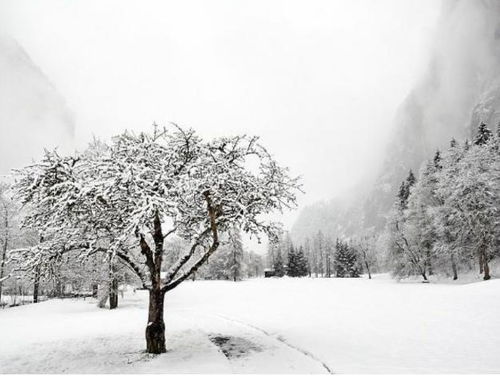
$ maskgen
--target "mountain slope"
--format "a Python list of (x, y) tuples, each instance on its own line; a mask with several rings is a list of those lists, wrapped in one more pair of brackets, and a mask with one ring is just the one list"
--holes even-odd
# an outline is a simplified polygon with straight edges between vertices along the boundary
[[(367, 227), (383, 228), (386, 216), (391, 207), (400, 184), (410, 169), (417, 170), (424, 160), (432, 157), (436, 149), (446, 149), (451, 138), (462, 139), (472, 136), (479, 123), (486, 122), (492, 129), (500, 120), (500, 2), (492, 0), (478, 1), (456, 0), (444, 2), (432, 49), (430, 63), (424, 76), (403, 102), (398, 110), (395, 118), (393, 136), (388, 148), (382, 168), (370, 191), (358, 194), (358, 198), (353, 200), (350, 209), (341, 208), (342, 197), (323, 205), (312, 220), (314, 208), (307, 208), (301, 213), (292, 230), (295, 239), (300, 240), (311, 234), (306, 230), (310, 223), (320, 223), (319, 229), (333, 236), (348, 236)], [(324, 212), (337, 212), (341, 214), (324, 216)]]
[(52, 148), (58, 146), (67, 148), (72, 145), (74, 129), (73, 118), (63, 99), (47, 78), (18, 43), (7, 36), (0, 35), (0, 174), (6, 174), (13, 168), (20, 167), (30, 162), (32, 158), (41, 156), (44, 147)]

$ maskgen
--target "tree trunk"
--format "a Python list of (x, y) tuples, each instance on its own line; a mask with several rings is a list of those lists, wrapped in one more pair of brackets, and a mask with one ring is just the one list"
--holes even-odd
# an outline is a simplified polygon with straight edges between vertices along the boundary
[(55, 294), (54, 292), (55, 297), (61, 298), (63, 294), (63, 287), (60, 279), (59, 276), (56, 276), (55, 287)]
[(451, 257), (451, 263), (453, 274), (453, 280), (457, 280), (458, 278), (457, 267), (454, 256), (452, 254)]
[(488, 263), (488, 256), (486, 253), (486, 247), (484, 246), (482, 246), (481, 251), (482, 266), (483, 266), (484, 275), (483, 279), (485, 280), (489, 280), (491, 278), (490, 273), (490, 271)]
[(370, 280), (372, 278), (371, 275), (371, 274), (368, 262), (366, 261), (365, 260), (365, 265), (367, 269), (367, 272)]
[(330, 260), (330, 256), (331, 255), (327, 254), (326, 259), (326, 270), (327, 278), (331, 278), (331, 269)]
[(482, 274), (483, 272), (483, 254), (481, 249), (478, 256), (479, 260), (479, 273)]
[(489, 280), (491, 278), (490, 273), (488, 262), (485, 259), (484, 264), (484, 275), (483, 279), (485, 280)]
[(92, 296), (93, 298), (97, 298), (98, 296), (98, 285), (97, 283), (93, 283), (92, 286)]
[(426, 256), (427, 260), (428, 272), (429, 276), (433, 275), (432, 265), (431, 258), (431, 254), (430, 249), (427, 249)]
[(5, 207), (4, 227), (5, 225), (5, 237), (2, 246), (2, 257), (0, 261), (0, 301), (1, 303), (2, 291), (2, 284), (3, 284), (2, 280), (4, 276), (5, 267), (6, 261), (6, 256), (7, 252), (9, 235), (8, 228), (9, 225), (7, 209)]
[(149, 292), (149, 305), (148, 322), (146, 330), (147, 353), (160, 354), (166, 352), (165, 333), (165, 327), (163, 315), (164, 311), (164, 297), (165, 293), (158, 288), (152, 288)]
[(5, 245), (2, 250), (2, 258), (0, 262), (0, 301), (1, 303), (2, 293), (2, 288), (3, 282), (2, 280), (4, 276), (5, 263), (6, 253), (6, 246), (7, 242), (5, 240)]
[(424, 270), (421, 274), (424, 280), (423, 282), (428, 282), (427, 275), (426, 277), (426, 273)]
[(118, 282), (114, 275), (110, 282), (109, 291), (109, 303), (110, 309), (114, 309), (118, 307)]
[(38, 303), (39, 288), (40, 278), (40, 266), (37, 266), (35, 270), (35, 274), (33, 290), (33, 303)]
[(110, 310), (113, 309), (117, 308), (118, 304), (118, 283), (117, 279), (115, 275), (115, 271), (113, 266), (113, 262), (114, 261), (110, 260), (109, 271), (109, 286), (108, 290), (109, 296), (109, 306)]

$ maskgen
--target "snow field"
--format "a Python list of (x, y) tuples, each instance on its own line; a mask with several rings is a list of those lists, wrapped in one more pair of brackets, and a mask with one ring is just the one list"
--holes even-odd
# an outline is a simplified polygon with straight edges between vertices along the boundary
[[(326, 373), (330, 370), (335, 373), (480, 373), (500, 372), (500, 319), (500, 280), (461, 285), (446, 284), (398, 283), (381, 274), (374, 279), (258, 279), (241, 282), (211, 281), (186, 282), (166, 295), (167, 353), (159, 356), (144, 354), (144, 332), (147, 315), (147, 292), (126, 293), (118, 309), (113, 311), (98, 309), (93, 300), (55, 300), (0, 311), (0, 372), (148, 373)], [(242, 354), (228, 359), (210, 338), (217, 335), (235, 338), (235, 343), (243, 343)]]

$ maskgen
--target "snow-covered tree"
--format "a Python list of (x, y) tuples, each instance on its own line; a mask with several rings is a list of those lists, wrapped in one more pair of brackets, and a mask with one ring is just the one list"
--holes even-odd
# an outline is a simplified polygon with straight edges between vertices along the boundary
[[(147, 352), (152, 353), (165, 353), (164, 296), (196, 272), (219, 247), (219, 234), (235, 226), (253, 235), (264, 233), (272, 238), (277, 226), (261, 218), (268, 213), (294, 207), (299, 186), (297, 180), (289, 176), (287, 169), (280, 167), (267, 151), (260, 145), (256, 137), (239, 136), (219, 138), (205, 142), (193, 131), (177, 127), (172, 131), (155, 127), (153, 132), (137, 134), (126, 132), (114, 138), (111, 144), (96, 153), (64, 157), (49, 151), (42, 161), (19, 171), (15, 187), (17, 195), (28, 210), (23, 222), (25, 226), (35, 226), (42, 233), (44, 241), (38, 246), (21, 251), (25, 267), (47, 267), (54, 255), (77, 250), (82, 256), (101, 251), (127, 266), (149, 291), (149, 310), (146, 332)], [(167, 237), (176, 235), (190, 243), (189, 249), (171, 264), (163, 279), (161, 274)]]
[(402, 184), (388, 221), (386, 226), (388, 235), (387, 239), (388, 243), (387, 246), (389, 251), (388, 255), (393, 275), (400, 278), (411, 275), (421, 275), (426, 282), (427, 280), (427, 273), (426, 269), (428, 257), (423, 251), (420, 244), (421, 236), (419, 224), (413, 223), (413, 215), (418, 211), (423, 215), (422, 209), (413, 197), (412, 193), (415, 187), (416, 179), (411, 169), (408, 176)]
[(363, 236), (354, 239), (351, 246), (357, 251), (359, 261), (363, 266), (365, 268), (370, 280), (372, 278), (372, 274), (376, 266), (377, 262), (377, 239), (375, 235), (373, 230), (369, 231)]
[(416, 179), (414, 175), (412, 170), (410, 170), (408, 176), (405, 181), (402, 182), (398, 193), (399, 202), (402, 209), (406, 209), (407, 207), (408, 201), (411, 191), (412, 188), (416, 181)]
[(421, 253), (419, 259), (425, 258), (425, 272), (428, 276), (433, 274), (432, 264), (435, 257), (434, 252), (434, 248), (436, 237), (435, 221), (436, 209), (442, 203), (437, 194), (438, 175), (442, 167), (440, 152), (437, 151), (433, 159), (424, 164), (420, 171), (419, 178), (415, 184), (408, 199), (408, 207), (406, 228), (408, 232), (412, 231), (415, 248), (415, 252)]
[(308, 269), (307, 260), (304, 254), (302, 246), (297, 249), (291, 244), (289, 252), (289, 260), (287, 270), (287, 275), (291, 277), (302, 277), (308, 275)]
[(435, 208), (434, 215), (434, 225), (436, 232), (436, 236), (434, 248), (434, 253), (437, 257), (441, 270), (451, 270), (452, 275), (454, 280), (458, 279), (458, 273), (460, 265), (467, 262), (468, 255), (465, 249), (460, 243), (460, 239), (462, 235), (460, 232), (460, 217), (458, 208), (448, 205), (447, 199), (451, 188), (456, 182), (460, 175), (460, 170), (459, 161), (465, 156), (465, 148), (460, 145), (452, 138), (449, 149), (444, 154), (441, 162), (442, 167), (438, 174), (436, 189), (435, 194), (440, 204)]
[(356, 252), (348, 243), (337, 239), (335, 250), (335, 258), (334, 263), (335, 267), (336, 277), (340, 278), (344, 278), (349, 277), (354, 278), (359, 277), (359, 270), (357, 257)]
[(419, 247), (419, 235), (418, 228), (408, 224), (408, 213), (400, 205), (399, 201), (394, 207), (387, 223), (387, 238), (388, 256), (389, 258), (388, 263), (390, 264), (393, 276), (400, 278), (412, 275), (421, 275), (426, 282), (427, 280), (426, 266), (427, 262), (426, 256)]
[[(418, 180), (406, 196), (406, 191), (402, 188), (388, 224), (388, 236), (389, 256), (394, 274), (400, 277), (419, 273), (424, 279), (435, 270), (453, 275), (453, 279), (457, 279), (459, 268), (470, 265), (470, 260), (476, 258), (480, 273), (484, 275), (484, 279), (490, 279), (489, 261), (497, 255), (496, 248), (499, 242), (500, 234), (498, 216), (500, 205), (500, 157), (497, 138), (484, 124), (480, 124), (474, 143), (465, 142), (462, 147), (453, 139), (450, 144), (450, 148), (442, 155), (438, 153), (422, 167)], [(409, 186), (405, 181), (401, 187)]]
[(485, 126), (481, 126), (476, 141), (486, 139), (485, 143), (478, 142), (466, 149), (463, 157), (458, 160), (454, 166), (449, 166), (451, 171), (445, 171), (439, 190), (440, 196), (444, 199), (445, 215), (447, 219), (447, 225), (455, 227), (450, 231), (451, 241), (455, 243), (454, 248), (468, 250), (471, 255), (476, 255), (478, 261), (480, 273), (484, 273), (484, 279), (490, 279), (489, 262), (495, 252), (495, 247), (499, 232), (498, 212), (500, 207), (500, 180), (499, 157), (489, 136), (485, 136), (487, 132)]
[(481, 123), (479, 126), (477, 133), (474, 140), (474, 144), (477, 145), (484, 145), (488, 143), (488, 142), (492, 137), (492, 133), (485, 123)]
[(298, 268), (296, 256), (296, 252), (294, 247), (291, 243), (288, 253), (288, 258), (287, 269), (286, 271), (288, 276), (293, 277), (297, 277), (298, 275)]
[(14, 269), (15, 263), (10, 254), (10, 250), (22, 246), (35, 245), (38, 241), (38, 236), (36, 231), (32, 230), (27, 230), (21, 231), (19, 224), (19, 219), (20, 205), (12, 196), (12, 192), (9, 183), (4, 182), (0, 182), (0, 301), (5, 287), (7, 290), (22, 285), (27, 291), (33, 286), (33, 301), (38, 303), (39, 274), (36, 269), (31, 271), (29, 275), (23, 276), (16, 274)]

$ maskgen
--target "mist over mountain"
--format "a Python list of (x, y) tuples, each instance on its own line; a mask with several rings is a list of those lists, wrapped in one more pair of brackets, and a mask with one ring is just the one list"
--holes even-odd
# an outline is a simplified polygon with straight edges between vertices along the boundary
[(12, 168), (20, 167), (30, 162), (32, 158), (39, 157), (43, 152), (44, 147), (48, 148), (59, 147), (65, 150), (73, 144), (74, 126), (72, 115), (61, 96), (45, 75), (16, 41), (5, 35), (0, 35), (0, 125), (1, 129), (0, 146), (0, 175), (9, 173)]
[(401, 182), (407, 175), (410, 169), (417, 171), (423, 161), (432, 157), (436, 149), (446, 149), (452, 137), (461, 140), (471, 137), (480, 123), (484, 122), (492, 128), (500, 121), (500, 28), (500, 1), (478, 1), (456, 0), (444, 2), (434, 37), (428, 66), (424, 75), (400, 106), (395, 117), (393, 135), (385, 155), (381, 170), (374, 181), (364, 183), (347, 198), (339, 197), (329, 202), (317, 203), (303, 210), (292, 229), (292, 237), (299, 241), (319, 230), (334, 237), (352, 235), (370, 227), (382, 229)]

